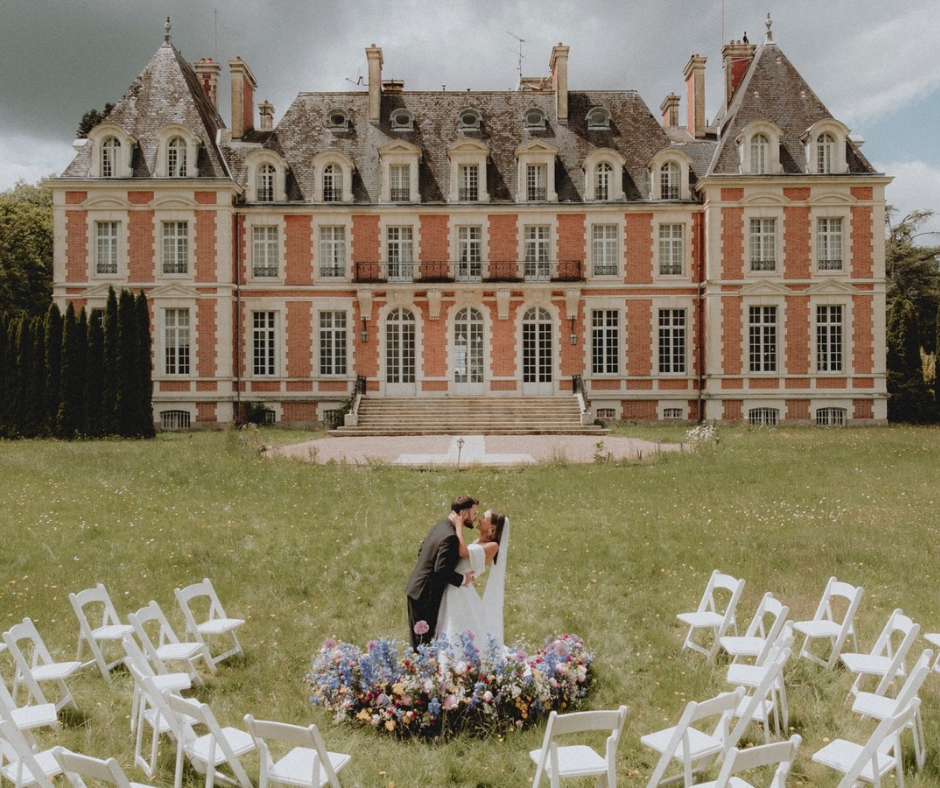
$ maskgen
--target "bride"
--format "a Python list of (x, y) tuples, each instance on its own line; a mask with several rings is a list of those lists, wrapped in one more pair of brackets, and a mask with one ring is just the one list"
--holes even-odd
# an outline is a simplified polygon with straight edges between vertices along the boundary
[(509, 534), (509, 522), (503, 513), (493, 510), (486, 510), (479, 523), (480, 537), (468, 546), (465, 541), (462, 522), (455, 523), (455, 529), (460, 545), (460, 560), (455, 568), (458, 573), (473, 571), (476, 582), (492, 563), (482, 599), (473, 585), (458, 586), (448, 585), (440, 607), (437, 635), (445, 634), (451, 645), (459, 643), (459, 634), (468, 630), (473, 636), (477, 648), (482, 652), (487, 649), (490, 635), (500, 647), (504, 645), (503, 620), (503, 606)]

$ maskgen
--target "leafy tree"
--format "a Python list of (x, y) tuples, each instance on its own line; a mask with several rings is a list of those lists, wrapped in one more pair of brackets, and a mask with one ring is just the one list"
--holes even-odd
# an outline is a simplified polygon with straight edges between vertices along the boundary
[(11, 190), (0, 193), (0, 312), (5, 311), (12, 317), (22, 315), (43, 316), (51, 302), (53, 255), (52, 197), (50, 192), (37, 185), (29, 185), (20, 180)]
[(887, 302), (889, 311), (898, 297), (902, 297), (912, 304), (916, 312), (918, 328), (918, 343), (929, 354), (936, 351), (936, 333), (933, 329), (935, 317), (940, 299), (940, 246), (922, 244), (921, 240), (937, 234), (920, 231), (923, 224), (934, 215), (930, 210), (919, 210), (908, 214), (897, 222), (892, 222), (896, 212), (889, 207), (886, 218), (886, 272), (888, 277)]
[(76, 137), (80, 139), (87, 138), (89, 132), (96, 126), (103, 122), (115, 105), (109, 102), (105, 104), (104, 111), (100, 111), (94, 108), (87, 111), (83, 114), (76, 132)]
[(887, 362), (888, 414), (889, 421), (896, 422), (922, 423), (933, 420), (933, 405), (924, 377), (918, 337), (917, 314), (913, 304), (901, 295), (893, 301), (889, 315), (887, 335)]

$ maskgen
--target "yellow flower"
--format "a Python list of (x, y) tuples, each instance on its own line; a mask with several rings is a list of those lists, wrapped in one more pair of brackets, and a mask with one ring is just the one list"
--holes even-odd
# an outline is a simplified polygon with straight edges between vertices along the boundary
[(385, 726), (386, 730), (390, 732), (394, 730), (396, 726), (396, 722), (393, 718), (385, 722)]
[(367, 722), (371, 721), (372, 717), (371, 713), (367, 709), (362, 709), (357, 715), (357, 719)]
[(394, 694), (401, 696), (404, 692), (404, 683), (399, 682), (392, 685), (394, 686), (392, 687)]

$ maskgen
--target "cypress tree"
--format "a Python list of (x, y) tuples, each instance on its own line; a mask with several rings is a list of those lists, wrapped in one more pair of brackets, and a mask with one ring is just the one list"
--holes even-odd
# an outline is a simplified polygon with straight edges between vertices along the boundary
[(118, 338), (115, 362), (117, 384), (115, 402), (115, 414), (116, 434), (125, 437), (134, 437), (137, 433), (135, 414), (140, 387), (138, 379), (137, 350), (137, 321), (134, 297), (130, 291), (122, 289), (118, 298)]
[(62, 438), (72, 439), (80, 435), (82, 424), (82, 413), (85, 391), (85, 361), (87, 342), (87, 323), (84, 318), (84, 309), (80, 318), (76, 317), (73, 304), (69, 302), (64, 320), (63, 331), (63, 346), (59, 409), (57, 415), (55, 435)]
[(101, 400), (101, 435), (119, 435), (117, 420), (117, 394), (120, 383), (117, 366), (119, 327), (117, 294), (110, 286), (102, 323), (103, 335), (103, 346)]
[(40, 432), (44, 435), (52, 435), (55, 431), (57, 416), (60, 404), (61, 386), (61, 370), (63, 350), (63, 318), (57, 305), (53, 302), (47, 310), (44, 322), (44, 364), (45, 380), (43, 394), (44, 411), (43, 416), (43, 421)]
[(104, 359), (104, 335), (101, 311), (93, 311), (87, 321), (87, 341), (85, 371), (85, 379), (84, 402), (82, 410), (82, 425), (80, 430), (86, 437), (100, 437), (103, 433), (103, 381)]
[(7, 410), (12, 393), (10, 389), (14, 372), (13, 361), (11, 353), (10, 321), (5, 312), (0, 312), (0, 438), (8, 436)]
[(43, 425), (45, 413), (44, 387), (46, 382), (45, 365), (45, 332), (42, 318), (37, 317), (29, 319), (28, 330), (25, 335), (22, 353), (24, 378), (23, 403), (23, 414), (21, 432), (24, 437), (32, 438), (40, 435)]
[(888, 408), (888, 421), (897, 422), (922, 423), (931, 419), (932, 405), (924, 378), (920, 350), (916, 311), (912, 303), (902, 296), (897, 296), (891, 306), (888, 319), (887, 342), (887, 386), (889, 395)]
[(142, 289), (135, 300), (135, 306), (137, 322), (137, 341), (138, 381), (139, 387), (137, 400), (138, 412), (139, 436), (144, 437), (155, 437), (152, 401), (152, 343), (151, 326), (148, 302)]
[(940, 307), (938, 307), (935, 322), (936, 341), (934, 359), (934, 388), (935, 410), (935, 420), (940, 420), (940, 364), (937, 363), (940, 358)]

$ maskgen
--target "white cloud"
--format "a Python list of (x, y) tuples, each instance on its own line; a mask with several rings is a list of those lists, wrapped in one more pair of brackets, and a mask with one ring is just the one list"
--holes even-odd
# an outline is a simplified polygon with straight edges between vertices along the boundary
[(876, 169), (894, 177), (894, 181), (888, 186), (886, 191), (888, 204), (896, 208), (899, 218), (915, 210), (931, 210), (935, 215), (923, 225), (922, 232), (939, 233), (929, 242), (940, 244), (940, 168), (932, 166), (920, 161), (908, 161), (891, 163), (874, 163)]
[(38, 140), (20, 136), (5, 135), (0, 137), (0, 191), (5, 191), (13, 187), (18, 181), (23, 180), (29, 183), (36, 183), (47, 176), (60, 174), (68, 165), (76, 153), (68, 143)]

